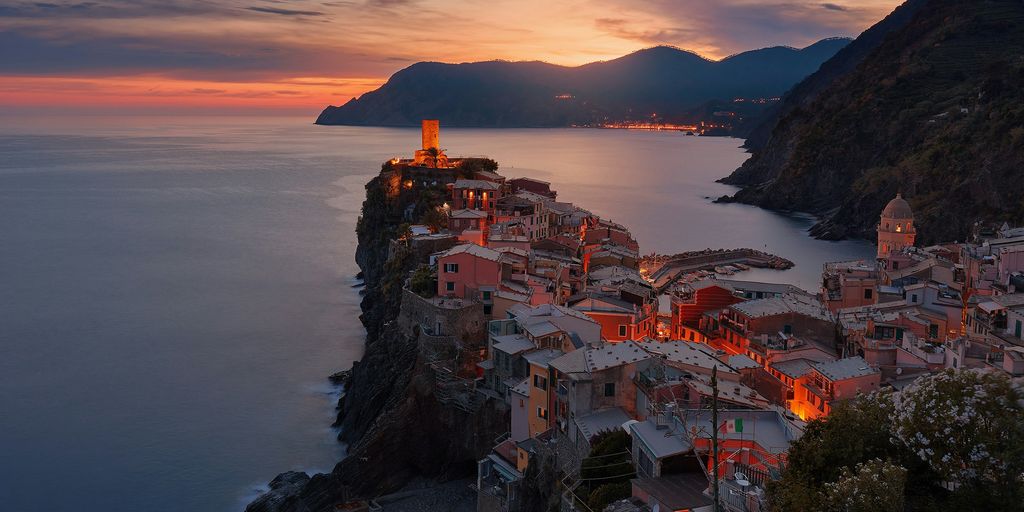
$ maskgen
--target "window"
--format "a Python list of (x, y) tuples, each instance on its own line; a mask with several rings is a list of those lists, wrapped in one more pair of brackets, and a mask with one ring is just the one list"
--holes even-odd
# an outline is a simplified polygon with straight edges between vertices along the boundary
[(894, 270), (898, 270), (899, 268), (899, 262), (897, 261), (893, 261), (892, 264), (892, 269)]
[(483, 306), (483, 313), (486, 315), (490, 315), (492, 314), (493, 306), (489, 304), (487, 304)]
[(491, 299), (491, 291), (487, 290), (483, 290), (485, 291), (482, 291), (482, 299), (486, 301)]
[(615, 382), (604, 383), (604, 397), (615, 397)]
[(457, 263), (448, 263), (444, 264), (444, 272), (447, 273), (458, 273), (458, 267), (459, 267)]
[(930, 325), (929, 326), (929, 337), (933, 338), (937, 338), (938, 336), (938, 327), (940, 327), (936, 324), (932, 324)]
[(872, 299), (873, 295), (873, 289), (869, 288), (865, 289), (864, 290), (864, 299)]
[(792, 326), (789, 324), (785, 324), (783, 327), (783, 333), (786, 334), (792, 334)]
[(548, 417), (548, 413), (547, 409), (542, 407), (538, 407), (537, 410), (537, 417), (543, 419), (547, 419)]
[(534, 386), (542, 390), (546, 390), (547, 383), (546, 378), (538, 374), (534, 374), (533, 382)]
[(618, 333), (620, 337), (624, 337), (627, 336), (627, 326), (623, 324), (620, 324), (618, 328)]
[(455, 289), (455, 283), (453, 282), (447, 282), (446, 281), (445, 286), (446, 291), (454, 291)]
[(918, 300), (918, 298), (917, 294), (912, 294), (911, 297), (911, 303), (915, 303), (916, 304)]

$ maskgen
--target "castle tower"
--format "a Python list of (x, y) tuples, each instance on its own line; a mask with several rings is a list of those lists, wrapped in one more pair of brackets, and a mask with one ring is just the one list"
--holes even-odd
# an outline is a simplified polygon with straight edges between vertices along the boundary
[(415, 165), (439, 168), (445, 168), (449, 166), (449, 161), (443, 150), (441, 150), (439, 143), (439, 121), (435, 119), (426, 119), (421, 121), (421, 128), (422, 148), (415, 151), (414, 160)]
[(877, 247), (877, 259), (888, 259), (892, 254), (900, 252), (904, 247), (909, 247), (914, 245), (916, 234), (913, 213), (908, 202), (898, 193), (895, 198), (890, 201), (882, 211), (877, 231), (878, 242)]
[(428, 150), (432, 148), (440, 149), (439, 140), (439, 120), (433, 119), (424, 119), (421, 124), (422, 138), (422, 150)]

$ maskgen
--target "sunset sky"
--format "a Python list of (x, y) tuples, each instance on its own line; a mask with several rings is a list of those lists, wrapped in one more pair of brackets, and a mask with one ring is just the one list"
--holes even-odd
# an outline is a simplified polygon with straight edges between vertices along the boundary
[(220, 0), (53, 0), (35, 1), (3, 0), (0, 9), (0, 107), (46, 107), (127, 110), (140, 108), (245, 109), (262, 108), (314, 113), (327, 104), (338, 105), (383, 83), (391, 73), (418, 61), (541, 60), (568, 66), (613, 58), (653, 45), (667, 44), (689, 49), (714, 59), (741, 51), (775, 45), (803, 46), (829, 36), (854, 36), (899, 5), (897, 0), (702, 0), (491, 0), (485, 1), (427, 0)]

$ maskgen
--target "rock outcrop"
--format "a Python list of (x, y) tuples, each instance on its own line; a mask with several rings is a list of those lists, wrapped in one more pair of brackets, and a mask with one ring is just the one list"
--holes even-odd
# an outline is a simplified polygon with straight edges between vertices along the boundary
[(371, 498), (397, 490), (416, 476), (442, 481), (474, 474), (476, 460), (490, 449), (496, 437), (507, 429), (508, 413), (490, 403), (471, 411), (443, 404), (436, 395), (435, 376), (416, 339), (416, 332), (399, 322), (403, 285), (408, 273), (424, 260), (429, 251), (405, 250), (393, 243), (401, 224), (440, 204), (441, 194), (418, 194), (414, 200), (394, 189), (384, 175), (370, 180), (357, 231), (359, 245), (355, 254), (366, 284), (361, 319), (367, 331), (365, 354), (347, 376), (346, 392), (340, 403), (337, 425), (341, 427), (340, 440), (348, 443), (348, 456), (329, 473), (308, 477), (300, 473), (283, 473), (271, 482), (271, 490), (247, 506), (247, 512), (293, 512), (334, 511), (336, 505), (356, 499)]
[(1024, 180), (1024, 74), (1024, 4), (1016, 0), (911, 0), (851, 44), (851, 54), (841, 53), (821, 67), (832, 75), (813, 77), (793, 90), (805, 96), (787, 98), (788, 111), (782, 112), (765, 143), (725, 182), (745, 187), (730, 199), (771, 209), (812, 212), (822, 220), (811, 232), (821, 238), (873, 237), (878, 216), (887, 201), (901, 191), (914, 208), (920, 243), (967, 238), (975, 221), (1024, 221), (1024, 207), (1016, 186)]

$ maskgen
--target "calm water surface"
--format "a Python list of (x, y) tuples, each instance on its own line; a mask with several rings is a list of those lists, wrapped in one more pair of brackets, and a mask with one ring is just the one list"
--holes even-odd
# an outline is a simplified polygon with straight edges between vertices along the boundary
[[(366, 182), (387, 157), (411, 155), (420, 140), (417, 130), (313, 126), (300, 118), (39, 118), (0, 120), (0, 498), (4, 511), (229, 511), (241, 509), (263, 483), (286, 469), (327, 470), (344, 454), (329, 426), (337, 393), (323, 377), (360, 357), (363, 336), (353, 282), (354, 226)], [(869, 244), (820, 242), (804, 236), (808, 218), (780, 216), (742, 205), (714, 205), (707, 199), (732, 190), (713, 182), (747, 158), (735, 139), (685, 137), (678, 134), (587, 130), (442, 130), (442, 143), (451, 155), (487, 155), (499, 161), (506, 176), (527, 175), (552, 182), (560, 196), (631, 227), (646, 253), (743, 246), (766, 249), (798, 262), (793, 271), (740, 273), (745, 278), (792, 282), (814, 289), (822, 261), (871, 256)]]

